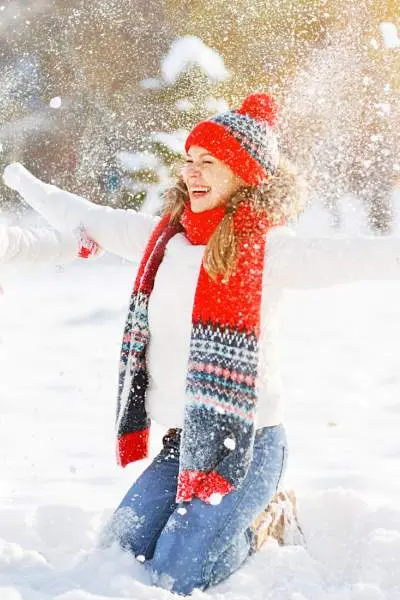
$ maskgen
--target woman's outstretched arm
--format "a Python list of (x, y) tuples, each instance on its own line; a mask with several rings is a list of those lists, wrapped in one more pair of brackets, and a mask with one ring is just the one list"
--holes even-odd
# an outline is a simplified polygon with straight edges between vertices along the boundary
[(309, 289), (326, 287), (334, 285), (364, 280), (389, 280), (400, 279), (400, 238), (388, 236), (380, 237), (369, 236), (357, 237), (299, 237), (287, 228), (276, 227), (267, 234), (267, 246), (266, 267), (271, 277), (285, 287)]
[(95, 204), (75, 194), (63, 190), (53, 185), (45, 183), (35, 177), (19, 163), (14, 163), (7, 166), (4, 172), (4, 180), (7, 185), (18, 192), (24, 199), (54, 227), (62, 231), (68, 230), (73, 231), (82, 226), (89, 235), (104, 249), (131, 260), (138, 260), (141, 256), (158, 218), (131, 210), (116, 209), (109, 207)]
[(45, 227), (37, 228), (24, 228), (13, 226), (0, 225), (0, 264), (22, 264), (31, 263), (52, 262), (56, 264), (62, 264), (71, 261), (79, 255), (80, 245), (78, 238), (72, 234), (62, 233)]

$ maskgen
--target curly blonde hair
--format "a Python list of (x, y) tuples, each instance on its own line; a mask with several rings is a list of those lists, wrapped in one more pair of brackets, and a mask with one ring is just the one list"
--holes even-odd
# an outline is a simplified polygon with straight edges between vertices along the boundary
[[(216, 279), (219, 274), (226, 280), (234, 270), (237, 256), (237, 241), (234, 229), (233, 217), (240, 204), (244, 201), (250, 201), (257, 211), (266, 212), (272, 227), (294, 219), (301, 213), (305, 206), (307, 194), (307, 187), (294, 164), (285, 157), (281, 157), (276, 172), (258, 186), (243, 186), (234, 191), (226, 203), (226, 214), (215, 230), (206, 247), (203, 263), (205, 269), (212, 279)], [(171, 222), (178, 223), (189, 198), (188, 189), (181, 176), (174, 185), (165, 192), (163, 214), (171, 213)]]

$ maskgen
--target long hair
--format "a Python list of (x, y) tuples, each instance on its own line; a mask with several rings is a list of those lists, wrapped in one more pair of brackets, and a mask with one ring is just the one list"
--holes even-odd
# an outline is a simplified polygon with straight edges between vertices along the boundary
[[(301, 213), (305, 205), (307, 193), (307, 187), (304, 180), (299, 174), (295, 166), (285, 157), (281, 157), (279, 164), (273, 175), (257, 186), (244, 186), (237, 189), (228, 199), (226, 203), (226, 214), (217, 227), (207, 244), (203, 261), (204, 267), (212, 279), (216, 279), (219, 274), (226, 280), (235, 268), (237, 253), (237, 241), (234, 229), (234, 215), (241, 202), (250, 201), (256, 210), (266, 212), (271, 227), (294, 219)], [(171, 221), (175, 223), (179, 222), (186, 204), (189, 200), (188, 189), (181, 176), (174, 185), (165, 192), (163, 214), (171, 213)]]

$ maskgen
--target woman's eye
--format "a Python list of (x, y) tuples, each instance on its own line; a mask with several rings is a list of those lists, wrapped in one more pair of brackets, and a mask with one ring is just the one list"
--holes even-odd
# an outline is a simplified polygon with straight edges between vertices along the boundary
[[(204, 160), (203, 159), (202, 164), (213, 164), (213, 161), (208, 160)], [(194, 161), (190, 159), (186, 159), (185, 164), (194, 164)]]

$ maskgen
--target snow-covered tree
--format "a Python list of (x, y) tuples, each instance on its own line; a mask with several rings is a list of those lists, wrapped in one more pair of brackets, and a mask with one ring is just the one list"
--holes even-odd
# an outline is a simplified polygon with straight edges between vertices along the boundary
[[(218, 94), (218, 85), (230, 76), (221, 56), (195, 36), (187, 36), (175, 39), (168, 52), (162, 59), (158, 76), (143, 80), (140, 85), (148, 93), (156, 118), (151, 119), (153, 128), (146, 132), (138, 144), (137, 150), (132, 152), (124, 151), (118, 153), (118, 159), (124, 174), (121, 183), (121, 202), (126, 205), (142, 206), (142, 210), (152, 213), (159, 211), (163, 191), (177, 175), (184, 151), (184, 142), (189, 128), (200, 120), (228, 108), (227, 104)], [(156, 125), (164, 125), (159, 130)]]

